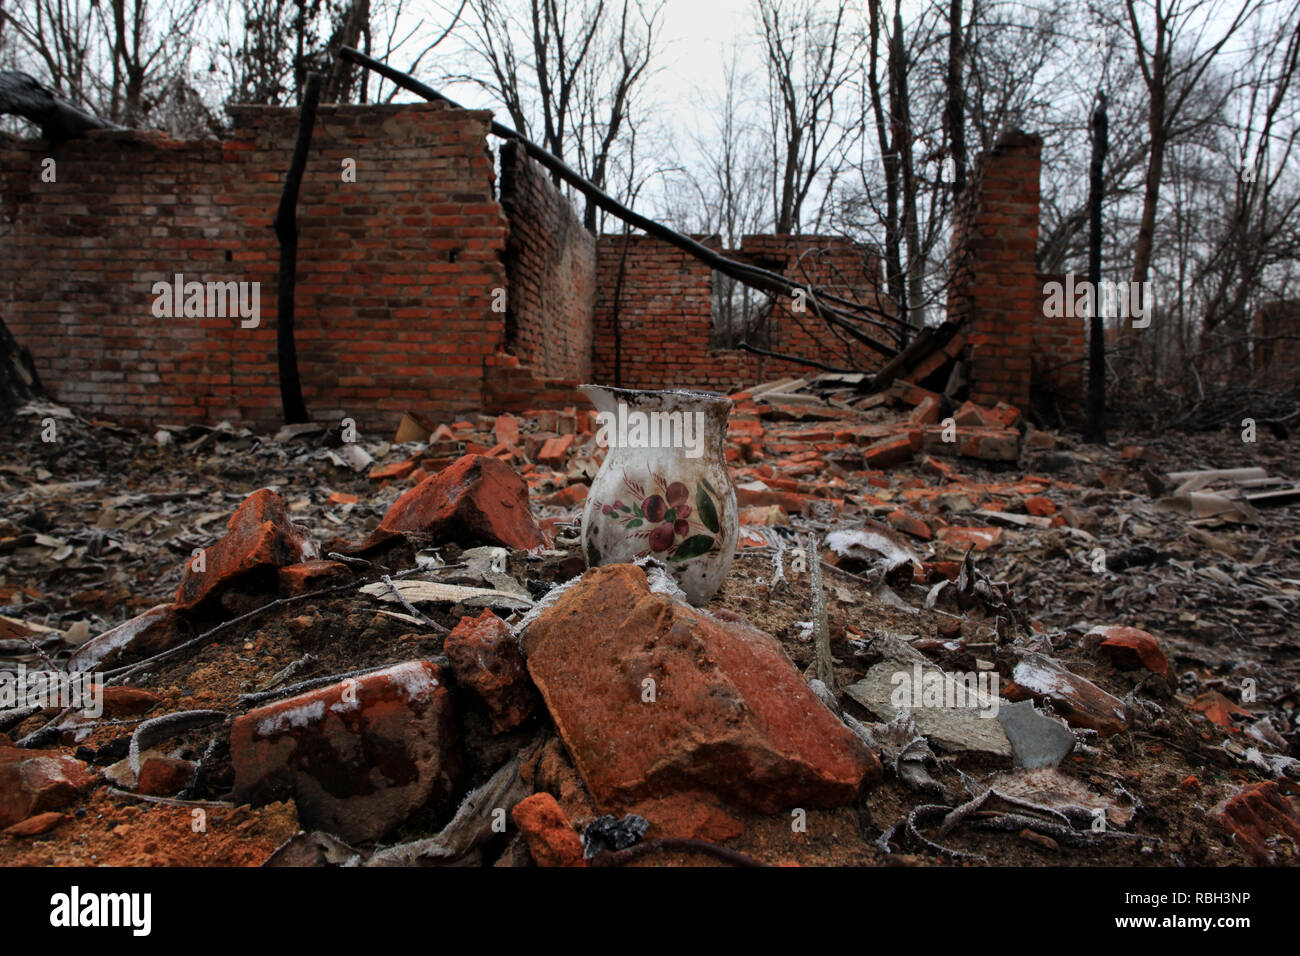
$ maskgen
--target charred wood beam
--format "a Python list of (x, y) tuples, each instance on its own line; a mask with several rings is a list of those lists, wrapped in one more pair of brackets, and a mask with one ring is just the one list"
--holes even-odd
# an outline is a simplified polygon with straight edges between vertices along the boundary
[(860, 370), (841, 368), (803, 357), (777, 352), (752, 345), (744, 341), (733, 344), (735, 348), (749, 352), (753, 354), (792, 363), (801, 364), (820, 369), (827, 372), (846, 374), (857, 374)]
[[(877, 340), (858, 326), (863, 323), (883, 329), (901, 341), (901, 322), (882, 309), (858, 304), (850, 311), (829, 305), (830, 296), (794, 282), (783, 275), (726, 257), (698, 242), (638, 213), (614, 199), (549, 152), (502, 124), (492, 120), (490, 127), (492, 134), (518, 143), (532, 159), (571, 185), (597, 206), (650, 235), (682, 250), (719, 272), (762, 292), (790, 297), (798, 295), (816, 317), (843, 330), (865, 346), (887, 357), (896, 356), (897, 350)], [(431, 101), (440, 101), (460, 110), (464, 107), (413, 77), (349, 47), (342, 47), (340, 55), (385, 77), (398, 86)], [(864, 312), (878, 317), (871, 319)]]
[(18, 115), (38, 125), (46, 139), (56, 143), (77, 138), (92, 130), (103, 129), (117, 130), (122, 128), (76, 107), (57, 96), (29, 74), (15, 71), (0, 71), (0, 115)]
[(298, 232), (296, 206), (310, 146), (322, 81), (320, 74), (312, 73), (308, 77), (301, 110), (299, 127), (293, 155), (274, 222), (274, 230), (280, 245), (277, 306), (277, 358), (283, 412), (287, 424), (305, 423), (309, 420), (301, 389), (294, 333), (294, 317)]

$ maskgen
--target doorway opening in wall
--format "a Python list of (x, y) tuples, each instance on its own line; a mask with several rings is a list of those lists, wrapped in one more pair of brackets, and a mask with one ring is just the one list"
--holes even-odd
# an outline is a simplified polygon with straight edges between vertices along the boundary
[(770, 295), (757, 291), (715, 270), (712, 274), (711, 301), (711, 327), (710, 346), (714, 349), (731, 349), (744, 342), (763, 348), (770, 348), (774, 338), (772, 326), (773, 300)]

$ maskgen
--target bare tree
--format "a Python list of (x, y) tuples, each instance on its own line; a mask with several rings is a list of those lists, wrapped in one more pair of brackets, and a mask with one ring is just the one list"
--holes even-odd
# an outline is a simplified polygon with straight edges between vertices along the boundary
[(846, 25), (847, 0), (838, 0), (826, 10), (812, 0), (756, 0), (768, 84), (767, 107), (772, 165), (772, 195), (774, 227), (778, 235), (794, 232), (802, 226), (803, 207), (819, 178), (825, 173), (828, 181), (822, 185), (828, 192), (841, 170), (829, 163), (851, 133), (836, 112), (836, 103), (851, 82), (858, 47)]
[[(482, 87), (505, 108), (515, 129), (578, 169), (588, 179), (604, 190), (634, 104), (650, 75), (660, 28), (663, 0), (518, 0), (469, 0), (469, 46), (474, 58), (487, 68), (487, 79), (471, 71), (459, 78)], [(595, 227), (596, 211), (589, 207), (586, 217), (588, 227)]]
[(1217, 0), (1124, 0), (1124, 21), (1148, 95), (1147, 129), (1149, 141), (1141, 221), (1137, 232), (1132, 275), (1133, 282), (1145, 282), (1149, 277), (1153, 252), (1153, 241), (1167, 146), (1212, 120), (1213, 110), (1199, 110), (1191, 114), (1187, 110), (1213, 62), (1240, 27), (1260, 8), (1258, 0), (1229, 4), (1225, 11), (1230, 17), (1216, 39), (1209, 33), (1225, 6)]

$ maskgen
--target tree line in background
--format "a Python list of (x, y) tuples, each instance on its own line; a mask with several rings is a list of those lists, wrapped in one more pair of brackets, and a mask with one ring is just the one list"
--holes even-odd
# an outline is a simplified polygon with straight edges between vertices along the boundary
[[(618, 199), (687, 232), (718, 234), (725, 248), (737, 248), (745, 233), (835, 233), (865, 244), (879, 257), (889, 301), (915, 328), (941, 319), (954, 207), (978, 156), (1012, 128), (1044, 136), (1039, 267), (1043, 272), (1087, 271), (1089, 119), (1100, 93), (1107, 96), (1110, 130), (1102, 193), (1105, 278), (1153, 283), (1155, 309), (1148, 329), (1120, 323), (1111, 342), (1112, 384), (1209, 381), (1250, 367), (1253, 315), (1264, 302), (1291, 297), (1300, 250), (1300, 179), (1292, 153), (1300, 129), (1296, 77), (1300, 47), (1300, 0), (1040, 0), (1030, 3), (1001, 0), (753, 0), (750, 30), (719, 51), (718, 82), (699, 93), (704, 125), (690, 130), (662, 101), (657, 81), (673, 62), (659, 0), (0, 0), (0, 68), (28, 71), (77, 106), (124, 126), (160, 128), (185, 138), (221, 131), (224, 103), (297, 104), (310, 72), (323, 75), (322, 102), (389, 103), (399, 90), (340, 59), (336, 50), (350, 45), (439, 87), (476, 88), (502, 118)], [(749, 291), (726, 280), (715, 283), (716, 312), (726, 337), (750, 337), (765, 312)], [(602, 232), (625, 228), (587, 207), (587, 226)]]

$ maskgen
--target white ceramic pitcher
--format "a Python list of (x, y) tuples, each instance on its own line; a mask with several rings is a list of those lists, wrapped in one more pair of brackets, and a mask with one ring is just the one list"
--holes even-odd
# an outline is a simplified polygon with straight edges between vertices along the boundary
[(717, 592), (734, 558), (738, 535), (736, 495), (725, 461), (724, 446), (731, 401), (717, 393), (683, 390), (649, 391), (583, 384), (580, 388), (600, 413), (597, 439), (609, 447), (590, 489), (583, 516), (582, 540), (588, 567), (629, 562), (651, 554), (667, 565), (692, 604), (703, 605)]

